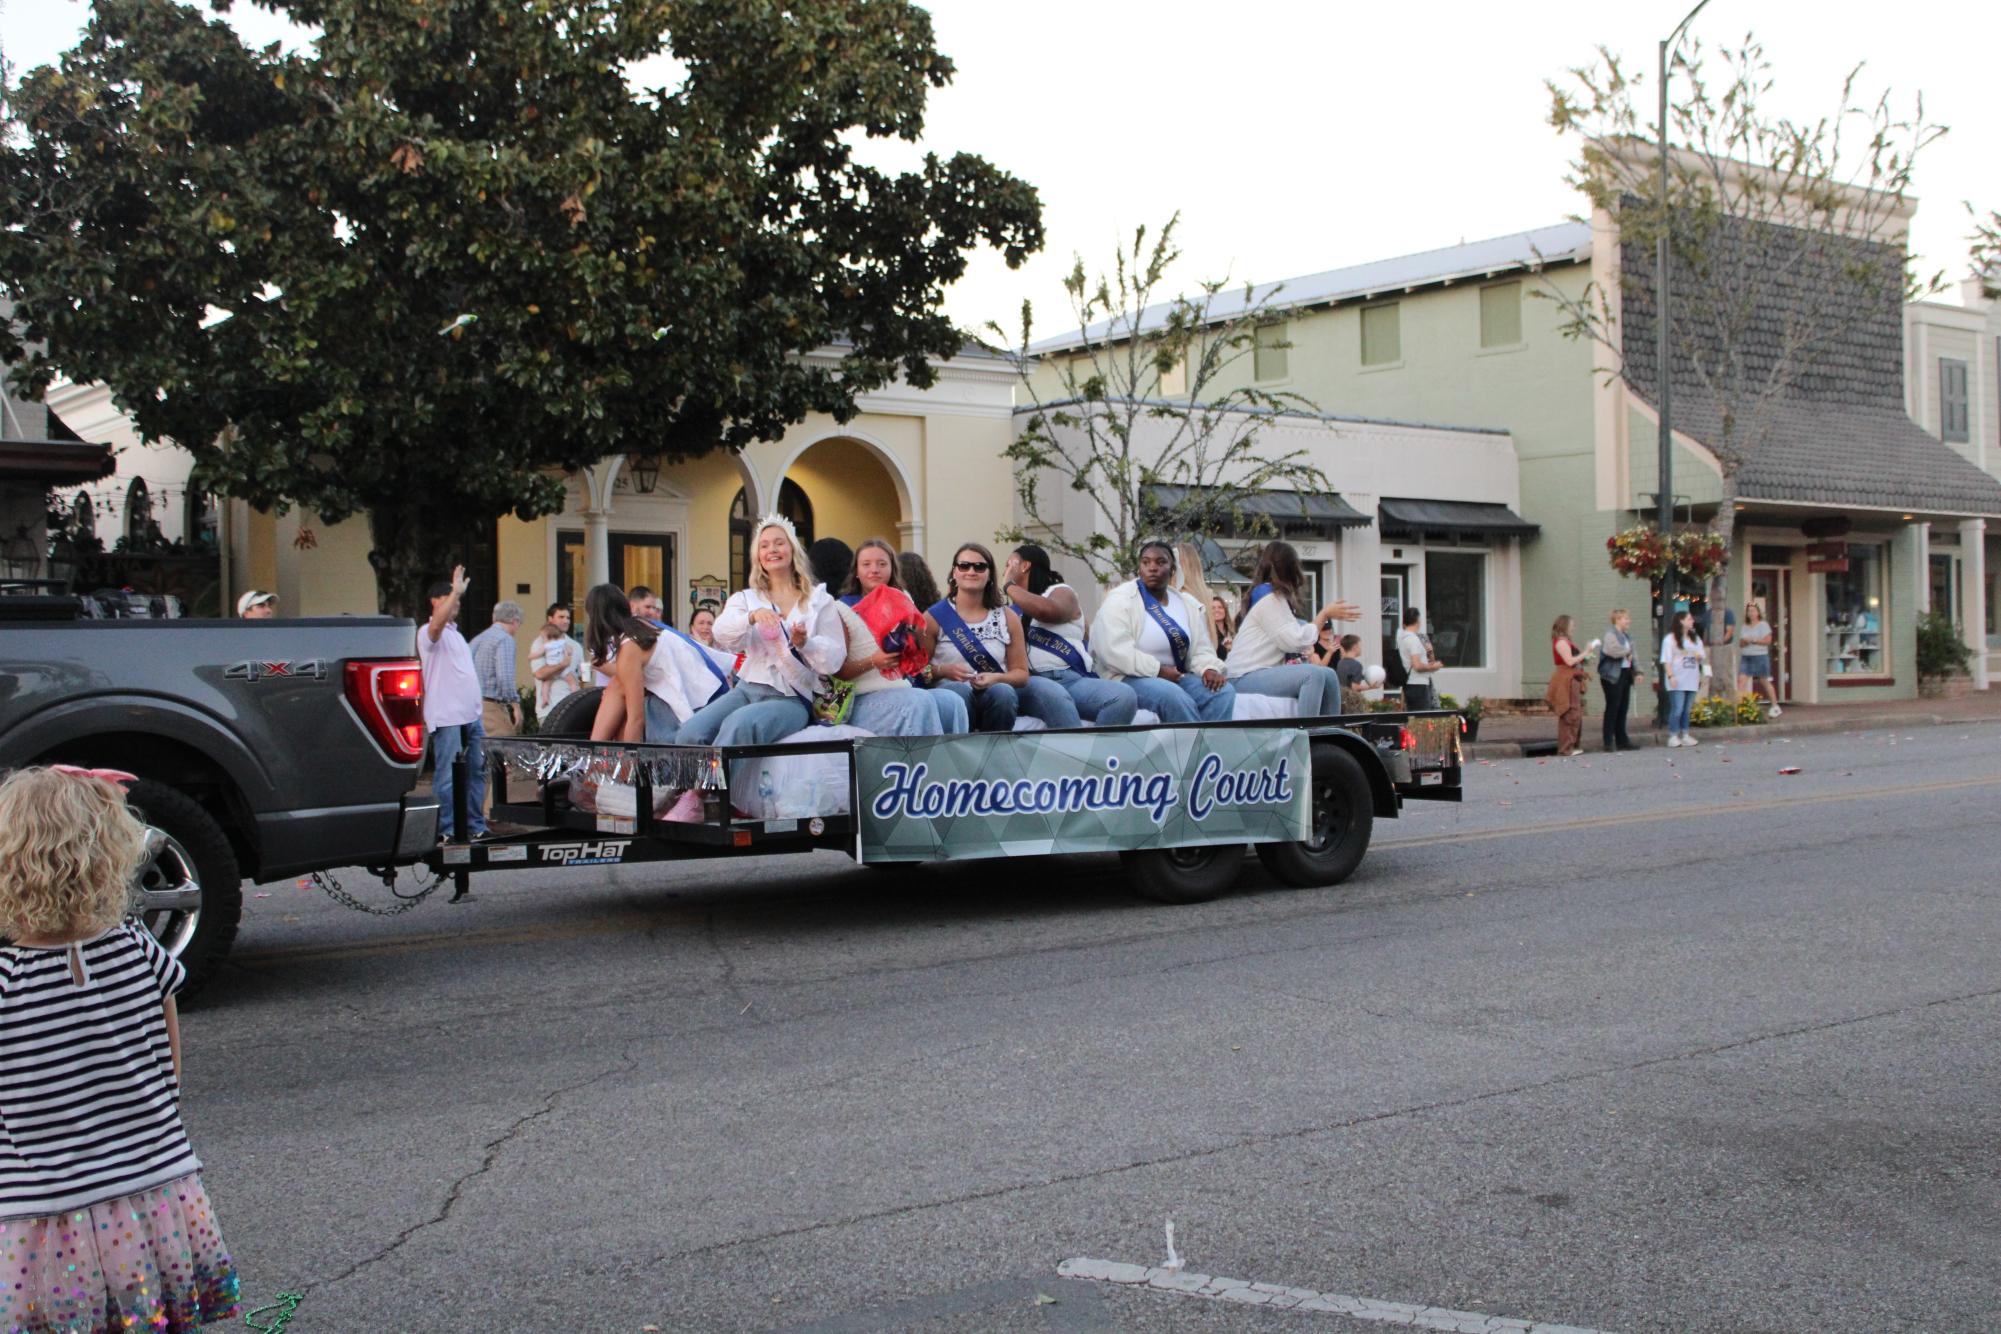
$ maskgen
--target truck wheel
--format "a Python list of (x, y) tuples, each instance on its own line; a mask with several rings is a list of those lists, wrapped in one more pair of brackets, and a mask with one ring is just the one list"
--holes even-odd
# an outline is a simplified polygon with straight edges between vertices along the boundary
[(1151, 901), (1170, 904), (1190, 904), (1211, 900), (1228, 891), (1234, 884), (1244, 861), (1244, 844), (1231, 844), (1121, 852), (1126, 875), (1136, 893)]
[(575, 691), (556, 703), (541, 720), (536, 734), (555, 738), (589, 739), (603, 690), (594, 686)]
[(179, 996), (192, 996), (213, 976), (236, 938), (241, 916), (241, 875), (235, 853), (224, 830), (200, 803), (182, 792), (145, 778), (131, 785), (127, 803), (146, 830), (146, 856), (135, 879), (130, 900), (131, 912), (189, 973)]
[(1338, 745), (1323, 742), (1312, 745), (1312, 837), (1302, 842), (1259, 844), (1256, 851), (1261, 862), (1280, 881), (1294, 887), (1330, 886), (1345, 880), (1360, 864), (1371, 840), (1374, 814), (1373, 797), (1368, 779), (1358, 760)]

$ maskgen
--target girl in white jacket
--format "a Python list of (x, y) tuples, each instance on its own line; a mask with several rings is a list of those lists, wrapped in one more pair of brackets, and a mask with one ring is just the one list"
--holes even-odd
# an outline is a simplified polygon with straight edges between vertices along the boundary
[(1335, 670), (1303, 660), (1317, 642), (1321, 627), (1329, 620), (1349, 621), (1359, 617), (1359, 609), (1340, 599), (1321, 607), (1310, 622), (1299, 621), (1292, 607), (1305, 578), (1295, 548), (1283, 541), (1272, 541), (1263, 549), (1251, 588), (1246, 591), (1238, 627), (1226, 666), (1237, 692), (1297, 699), (1300, 717), (1330, 716), (1340, 713), (1340, 682)]
[(682, 745), (760, 745), (774, 743), (810, 725), (812, 700), (822, 687), (822, 677), (839, 671), (847, 659), (847, 637), (832, 595), (812, 580), (808, 560), (788, 520), (774, 514), (762, 520), (755, 534), (750, 587), (731, 595), (714, 622), (713, 633), (716, 648), (744, 654), (736, 687), (698, 710), (679, 730), (675, 740)]

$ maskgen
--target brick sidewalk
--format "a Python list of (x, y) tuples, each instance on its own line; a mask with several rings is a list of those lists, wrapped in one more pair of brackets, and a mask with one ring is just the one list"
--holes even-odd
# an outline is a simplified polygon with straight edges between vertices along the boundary
[[(1698, 728), (1694, 734), (1707, 741), (1796, 733), (1960, 723), (2001, 722), (2001, 688), (1950, 697), (1852, 704), (1787, 705), (1780, 718), (1759, 726)], [(1483, 718), (1479, 741), (1465, 747), (1469, 758), (1495, 759), (1527, 755), (1553, 755), (1555, 751), (1555, 719), (1544, 713)], [(1656, 731), (1650, 709), (1643, 714), (1639, 706), (1653, 701), (1636, 693), (1628, 731), (1638, 746), (1658, 746), (1665, 737)], [(1603, 695), (1593, 692), (1583, 726), (1585, 750), (1598, 752)]]

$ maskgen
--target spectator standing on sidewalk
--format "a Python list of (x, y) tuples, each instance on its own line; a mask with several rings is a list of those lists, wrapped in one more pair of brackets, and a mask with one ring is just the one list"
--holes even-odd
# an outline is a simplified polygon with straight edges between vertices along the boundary
[(269, 619), (275, 617), (278, 604), (277, 594), (256, 590), (251, 590), (244, 593), (237, 602), (237, 615), (243, 619)]
[(586, 682), (584, 648), (570, 633), (571, 609), (563, 603), (554, 603), (547, 609), (545, 624), (531, 651), (531, 673), (537, 681), (537, 716), (545, 716), (550, 708), (580, 688)]
[(1769, 716), (1778, 718), (1783, 712), (1776, 695), (1771, 648), (1773, 640), (1772, 624), (1764, 617), (1763, 604), (1755, 598), (1746, 604), (1741, 632), (1738, 637), (1739, 653), (1738, 694), (1751, 693), (1755, 696), (1762, 696), (1769, 702)]
[(1630, 613), (1621, 607), (1611, 613), (1608, 629), (1602, 641), (1598, 672), (1605, 696), (1605, 709), (1602, 727), (1603, 748), (1607, 751), (1638, 749), (1628, 736), (1627, 723), (1631, 694), (1636, 678), (1636, 650), (1630, 635)]
[[(424, 685), (423, 711), (435, 770), (432, 789), (440, 804), (439, 826), (441, 841), (455, 841), (462, 836), (480, 837), (485, 833), (484, 803), (486, 786), (481, 689), (468, 644), (455, 624), (463, 594), (470, 585), (463, 566), (457, 566), (450, 580), (434, 583), (430, 589), (431, 616), (418, 631), (417, 644)], [(470, 831), (456, 830), (452, 763), (463, 749), (468, 762), (467, 800)]]
[(1684, 608), (1675, 613), (1669, 634), (1662, 643), (1661, 661), (1666, 671), (1669, 700), (1668, 725), (1670, 747), (1692, 746), (1700, 743), (1689, 734), (1691, 712), (1696, 694), (1701, 689), (1703, 679), (1712, 675), (1708, 651), (1695, 627), (1691, 613)]
[(1545, 698), (1557, 717), (1557, 756), (1564, 757), (1582, 754), (1581, 731), (1585, 697), (1586, 661), (1599, 644), (1595, 639), (1587, 648), (1580, 649), (1573, 640), (1574, 617), (1567, 614), (1557, 617), (1552, 627), (1552, 646), (1553, 668)]
[(1437, 707), (1431, 674), (1441, 669), (1444, 665), (1433, 657), (1431, 646), (1419, 631), (1421, 611), (1414, 606), (1405, 608), (1402, 618), (1402, 628), (1397, 641), (1398, 652), (1406, 674), (1403, 696), (1406, 710), (1432, 709)]

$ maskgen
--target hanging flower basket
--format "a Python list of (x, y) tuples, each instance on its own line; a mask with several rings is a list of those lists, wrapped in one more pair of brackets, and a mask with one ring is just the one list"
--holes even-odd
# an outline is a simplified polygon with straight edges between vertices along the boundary
[(1692, 580), (1707, 580), (1726, 565), (1727, 550), (1721, 538), (1707, 532), (1688, 532), (1667, 536), (1649, 526), (1639, 526), (1613, 534), (1606, 542), (1611, 567), (1623, 575), (1657, 583), (1671, 570)]
[(1674, 564), (1679, 574), (1698, 580), (1708, 580), (1722, 570), (1727, 562), (1727, 549), (1722, 539), (1714, 534), (1699, 532), (1683, 532), (1674, 538)]

